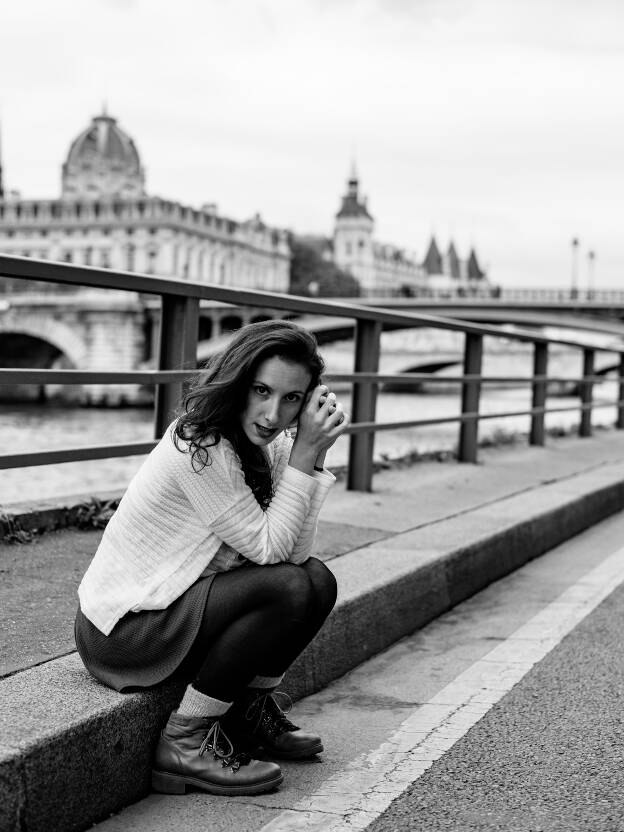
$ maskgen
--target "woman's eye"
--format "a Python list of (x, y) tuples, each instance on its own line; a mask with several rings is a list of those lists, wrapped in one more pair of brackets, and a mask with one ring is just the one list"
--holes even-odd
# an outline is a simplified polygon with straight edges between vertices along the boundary
[(299, 402), (301, 398), (299, 394), (291, 393), (293, 394), (287, 394), (286, 398), (287, 402), (291, 403), (295, 403)]
[(263, 396), (267, 394), (267, 388), (262, 385), (255, 385), (253, 389), (254, 389), (254, 392), (258, 395)]

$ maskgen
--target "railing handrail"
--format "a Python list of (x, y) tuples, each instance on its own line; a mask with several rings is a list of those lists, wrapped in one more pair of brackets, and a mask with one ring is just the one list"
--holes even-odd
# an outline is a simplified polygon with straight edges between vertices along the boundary
[[(355, 364), (353, 374), (332, 374), (332, 378), (353, 382), (353, 423), (346, 429), (350, 435), (348, 488), (370, 491), (373, 465), (373, 440), (375, 431), (453, 422), (460, 424), (458, 459), (462, 461), (476, 462), (478, 426), (481, 419), (522, 415), (531, 415), (530, 444), (544, 444), (544, 414), (574, 409), (580, 411), (580, 436), (591, 436), (591, 412), (594, 407), (617, 406), (617, 428), (624, 428), (624, 344), (591, 344), (579, 339), (552, 337), (536, 332), (478, 325), (460, 319), (413, 312), (398, 312), (378, 307), (341, 301), (311, 299), (292, 295), (199, 283), (0, 254), (0, 276), (161, 296), (159, 351), (156, 370), (118, 371), (0, 369), (0, 384), (12, 383), (16, 379), (29, 384), (66, 383), (86, 383), (151, 384), (156, 386), (155, 415), (156, 440), (161, 436), (178, 406), (183, 383), (202, 370), (196, 369), (200, 299), (236, 305), (353, 319), (355, 323)], [(462, 377), (435, 377), (420, 373), (379, 374), (380, 336), (384, 326), (395, 328), (431, 327), (465, 334)], [(533, 344), (533, 375), (526, 380), (532, 385), (532, 406), (527, 410), (489, 414), (479, 413), (481, 387), (498, 377), (482, 376), (483, 338), (488, 336)], [(389, 423), (376, 421), (376, 393), (383, 379), (408, 384), (436, 381), (448, 383), (453, 378), (461, 385), (461, 414), (450, 417)], [(148, 453), (156, 441), (0, 455), (0, 468)], [(548, 348), (551, 344), (582, 350), (583, 368), (580, 379), (555, 379), (547, 374)], [(604, 352), (618, 355), (618, 396), (616, 402), (594, 401), (593, 385), (605, 377), (595, 371), (595, 353)], [(574, 407), (546, 408), (547, 383), (557, 380), (576, 383), (581, 404)], [(512, 383), (521, 379), (502, 377), (503, 382)]]
[(596, 349), (624, 354), (624, 346), (599, 347), (577, 339), (559, 338), (522, 330), (507, 331), (495, 326), (482, 326), (464, 320), (411, 312), (391, 312), (386, 309), (362, 304), (310, 299), (301, 296), (172, 279), (132, 272), (115, 271), (93, 267), (0, 254), (0, 277), (5, 277), (160, 295), (191, 299), (217, 300), (240, 306), (251, 305), (283, 311), (345, 317), (395, 326), (404, 324), (406, 328), (425, 326), (481, 336), (503, 337), (521, 342), (551, 344), (582, 348), (591, 347)]

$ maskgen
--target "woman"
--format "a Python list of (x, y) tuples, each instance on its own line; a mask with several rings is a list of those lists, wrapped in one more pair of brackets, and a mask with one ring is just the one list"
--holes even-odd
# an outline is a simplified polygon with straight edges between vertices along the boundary
[[(316, 634), (336, 602), (335, 578), (323, 563), (311, 556), (318, 513), (334, 477), (324, 467), (325, 453), (347, 426), (347, 416), (320, 378), (324, 368), (314, 337), (294, 323), (266, 321), (239, 329), (227, 349), (212, 361), (205, 375), (186, 397), (182, 411), (132, 480), (79, 587), (80, 606), (76, 621), (76, 644), (86, 667), (97, 679), (120, 691), (149, 687), (181, 673), (191, 680), (177, 709), (171, 714), (158, 742), (152, 775), (153, 788), (165, 793), (184, 793), (189, 784), (217, 794), (254, 794), (276, 787), (283, 779), (278, 763), (254, 759), (246, 752), (261, 747), (274, 758), (302, 759), (322, 751), (321, 738), (290, 723), (272, 694), (289, 666)], [(294, 441), (287, 428), (297, 426)]]

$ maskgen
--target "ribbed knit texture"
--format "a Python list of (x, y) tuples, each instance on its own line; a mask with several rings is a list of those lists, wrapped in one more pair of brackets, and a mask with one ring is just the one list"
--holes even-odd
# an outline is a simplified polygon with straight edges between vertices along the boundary
[(183, 697), (177, 709), (177, 713), (183, 716), (202, 718), (202, 717), (219, 716), (227, 712), (232, 703), (219, 700), (202, 693), (196, 689), (192, 685), (188, 685), (186, 689)]
[(116, 512), (107, 526), (98, 549), (79, 587), (80, 605), (83, 613), (101, 632), (108, 635), (118, 620), (129, 611), (166, 608), (202, 575), (225, 571), (241, 565), (247, 560), (263, 565), (287, 561), (301, 563), (311, 555), (318, 514), (328, 489), (335, 479), (329, 472), (308, 475), (288, 465), (292, 443), (290, 435), (282, 434), (266, 448), (275, 495), (266, 511), (262, 510), (245, 481), (240, 461), (231, 444), (225, 439), (208, 448), (210, 463), (199, 472), (193, 470), (190, 454), (178, 450), (173, 443), (171, 425), (132, 480)]

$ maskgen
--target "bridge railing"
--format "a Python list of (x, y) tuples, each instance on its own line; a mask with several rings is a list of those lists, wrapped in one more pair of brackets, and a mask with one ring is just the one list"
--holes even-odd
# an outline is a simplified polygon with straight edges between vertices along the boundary
[[(377, 307), (205, 284), (0, 255), (0, 277), (157, 295), (161, 300), (159, 345), (155, 371), (116, 371), (17, 369), (0, 369), (0, 384), (153, 384), (156, 388), (154, 415), (154, 441), (0, 454), (0, 469), (145, 454), (152, 449), (173, 417), (185, 384), (196, 373), (199, 306), (201, 299), (221, 301), (233, 305), (285, 311), (290, 314), (310, 314), (353, 319), (355, 323), (354, 373), (331, 374), (331, 380), (353, 383), (352, 422), (347, 430), (350, 435), (348, 487), (354, 490), (372, 490), (374, 432), (455, 422), (459, 423), (458, 460), (476, 462), (479, 422), (484, 419), (529, 415), (531, 419), (529, 442), (534, 445), (544, 444), (546, 413), (580, 410), (579, 436), (590, 436), (592, 431), (591, 411), (597, 407), (616, 407), (616, 427), (624, 428), (624, 346), (599, 347), (576, 339), (550, 338), (533, 331), (510, 331), (430, 314), (390, 311)], [(425, 327), (464, 333), (465, 339), (462, 375), (444, 378), (440, 382), (457, 382), (461, 388), (461, 412), (457, 416), (396, 422), (376, 421), (376, 401), (379, 385), (390, 382), (410, 387), (438, 381), (429, 373), (379, 374), (382, 328)], [(483, 341), (486, 336), (529, 343), (533, 349), (533, 374), (525, 377), (495, 377), (482, 375)], [(530, 385), (533, 400), (529, 409), (488, 414), (480, 413), (480, 398), (483, 384), (501, 383)], [(594, 401), (593, 386), (605, 377), (595, 372), (595, 355), (600, 351), (618, 355), (618, 398), (614, 401)], [(550, 345), (564, 345), (581, 351), (583, 358), (583, 373), (577, 378), (548, 376), (548, 352)], [(548, 383), (578, 383), (580, 403), (576, 406), (546, 408)]]

